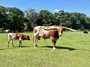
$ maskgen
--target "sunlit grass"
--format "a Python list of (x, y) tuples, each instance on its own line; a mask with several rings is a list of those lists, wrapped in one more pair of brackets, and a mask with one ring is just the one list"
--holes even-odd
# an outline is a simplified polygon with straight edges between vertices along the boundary
[(22, 46), (24, 47), (18, 47), (18, 41), (14, 41), (15, 48), (14, 46), (13, 48), (10, 42), (10, 48), (7, 47), (7, 33), (0, 33), (0, 67), (89, 67), (90, 65), (90, 33), (88, 34), (84, 34), (81, 32), (64, 32), (63, 36), (61, 36), (57, 42), (56, 47), (57, 45), (57, 49), (55, 50), (52, 49), (52, 44), (50, 39), (45, 40), (41, 39), (39, 42), (39, 46), (38, 48), (34, 48), (33, 45), (33, 36), (32, 32), (28, 32), (30, 33), (22, 33), (24, 34), (28, 34), (30, 36), (31, 40), (29, 41), (23, 41), (23, 45)]

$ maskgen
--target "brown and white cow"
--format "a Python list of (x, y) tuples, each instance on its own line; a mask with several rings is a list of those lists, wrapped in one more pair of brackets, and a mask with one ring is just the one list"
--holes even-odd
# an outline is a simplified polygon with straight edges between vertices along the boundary
[(58, 41), (59, 36), (61, 36), (63, 32), (64, 29), (67, 29), (71, 31), (76, 31), (72, 29), (67, 27), (59, 26), (37, 26), (33, 29), (34, 37), (34, 47), (38, 47), (38, 39), (39, 41), (41, 36), (44, 40), (45, 39), (50, 38), (52, 41), (53, 45), (53, 49), (55, 49), (56, 43), (57, 39)]
[(23, 46), (22, 45), (22, 40), (30, 40), (30, 39), (29, 35), (26, 35), (18, 33), (8, 33), (8, 48), (9, 46), (10, 41), (12, 41), (12, 44), (14, 48), (13, 40), (14, 40), (18, 39), (19, 41), (19, 47)]

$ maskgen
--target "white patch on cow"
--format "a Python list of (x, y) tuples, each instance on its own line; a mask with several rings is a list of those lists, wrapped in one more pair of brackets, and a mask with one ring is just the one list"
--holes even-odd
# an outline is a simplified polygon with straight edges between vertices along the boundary
[(54, 50), (57, 48), (53, 47), (53, 51)]
[(37, 30), (40, 29), (40, 26), (36, 26), (37, 27), (33, 28)]
[(46, 36), (47, 38), (49, 35), (49, 31), (43, 30), (43, 32)]
[(22, 41), (21, 37), (19, 37), (19, 41)]
[(15, 38), (15, 34), (13, 33), (9, 33), (8, 36), (9, 41), (10, 40)]
[(36, 31), (38, 32), (34, 33), (34, 35), (36, 38), (39, 34), (40, 30), (40, 26), (36, 26), (34, 29), (38, 30)]
[(59, 36), (63, 35), (61, 34), (63, 33), (59, 32)]
[(35, 38), (36, 37), (38, 33), (34, 33)]

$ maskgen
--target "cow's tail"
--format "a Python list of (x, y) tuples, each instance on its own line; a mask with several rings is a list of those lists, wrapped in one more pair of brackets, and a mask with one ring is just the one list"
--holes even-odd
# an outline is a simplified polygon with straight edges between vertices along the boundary
[(73, 32), (77, 31), (75, 30), (67, 27), (63, 27), (63, 29), (69, 30)]

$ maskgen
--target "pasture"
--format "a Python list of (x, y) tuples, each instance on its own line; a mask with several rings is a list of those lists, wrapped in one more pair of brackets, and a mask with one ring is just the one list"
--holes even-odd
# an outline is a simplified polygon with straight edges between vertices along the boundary
[(16, 47), (12, 47), (11, 42), (10, 44), (10, 48), (6, 47), (8, 46), (7, 43), (7, 33), (0, 33), (0, 67), (90, 67), (90, 31), (89, 34), (83, 34), (83, 32), (65, 32), (64, 31), (63, 36), (60, 37), (56, 44), (57, 48), (58, 49), (54, 50), (52, 49), (51, 40), (49, 39), (45, 40), (41, 39), (39, 42), (38, 48), (34, 48), (33, 41), (33, 33), (31, 32), (27, 32), (29, 33), (22, 33), (25, 34), (29, 34), (29, 35), (31, 39), (30, 41), (23, 41), (22, 47), (18, 47), (18, 40), (14, 41), (14, 46)]

